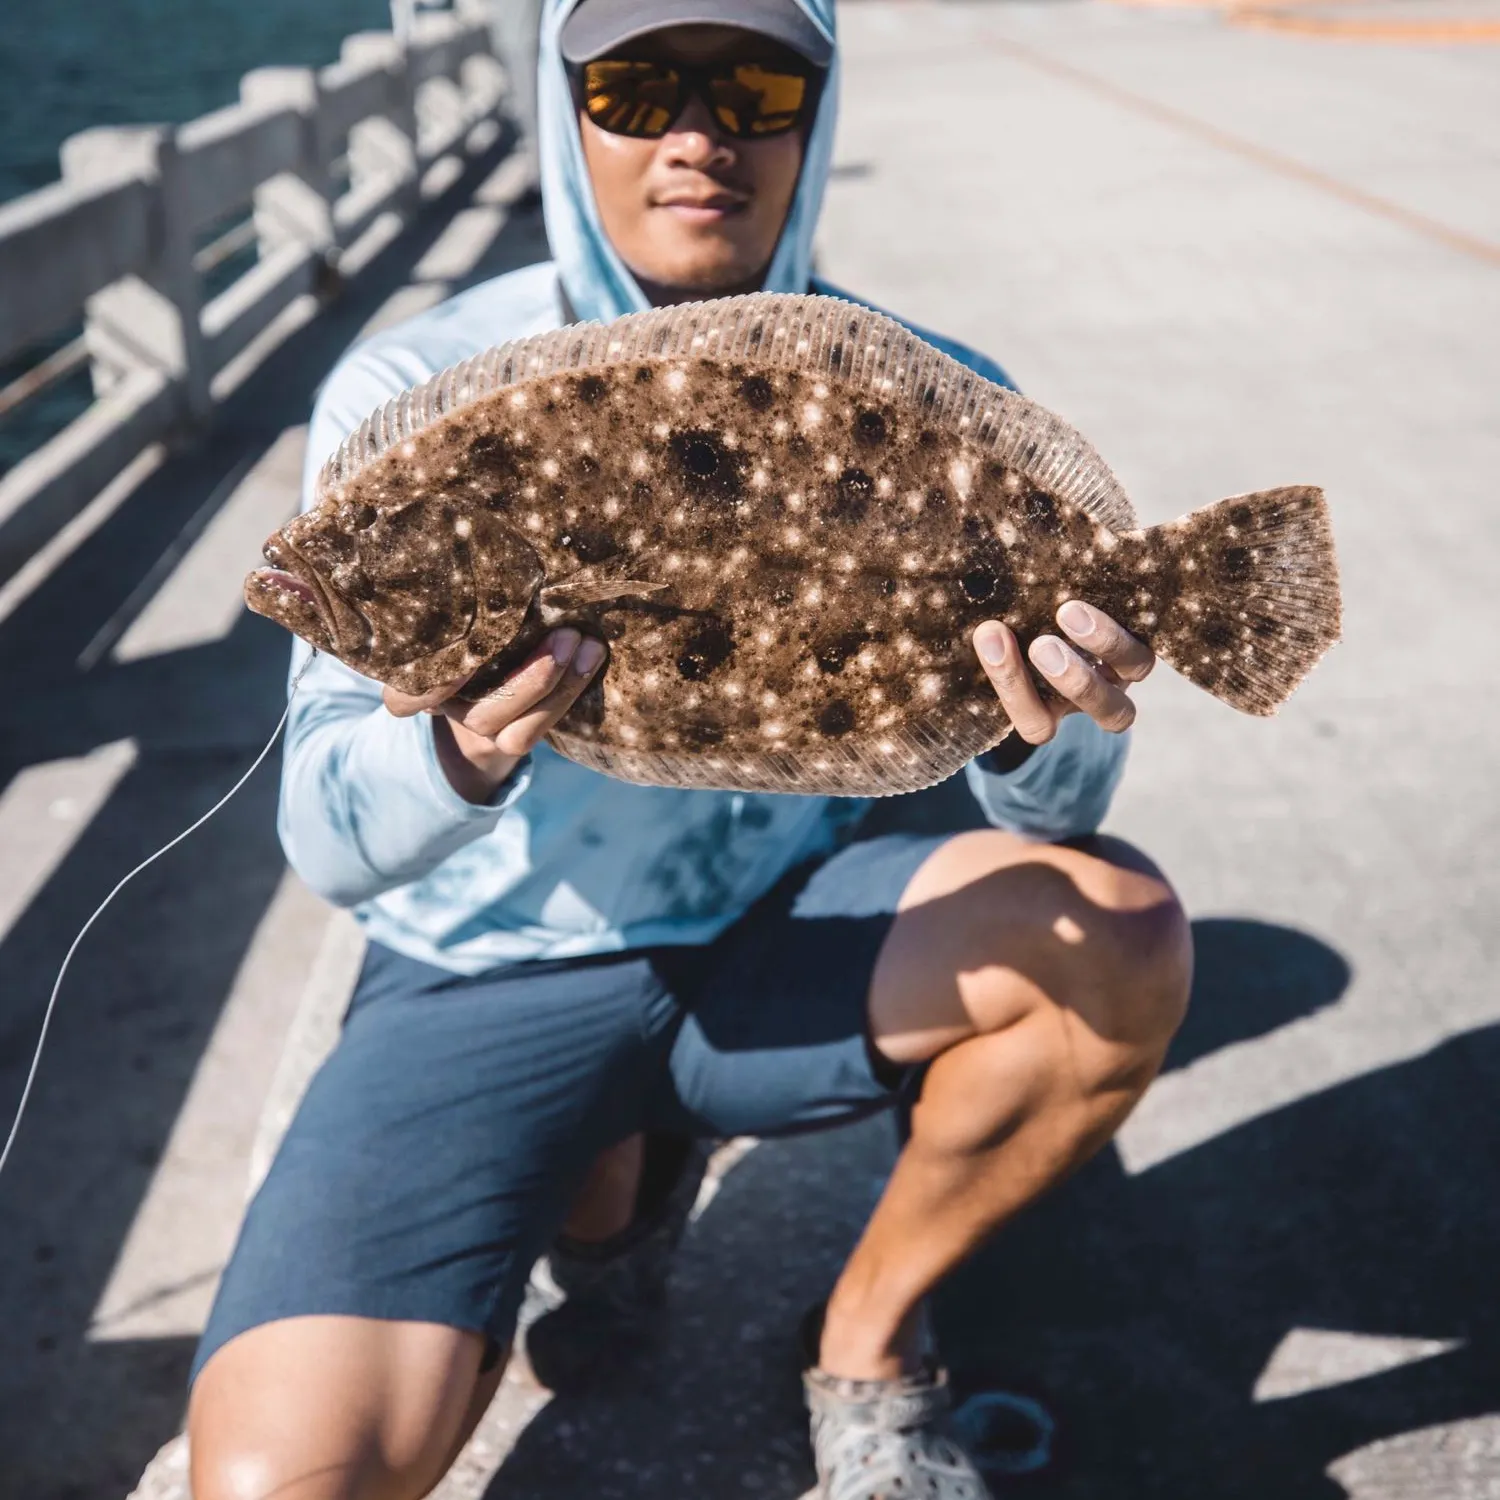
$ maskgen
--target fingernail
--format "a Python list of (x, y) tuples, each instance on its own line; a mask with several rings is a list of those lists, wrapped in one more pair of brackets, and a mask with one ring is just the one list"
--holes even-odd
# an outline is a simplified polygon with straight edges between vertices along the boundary
[(587, 676), (593, 673), (605, 658), (605, 646), (595, 639), (586, 639), (579, 649), (573, 663), (574, 671), (581, 676)]
[(564, 666), (572, 660), (579, 647), (581, 637), (579, 631), (566, 629), (555, 633), (550, 642), (550, 651), (555, 663), (560, 666)]
[(1065, 670), (1068, 663), (1067, 655), (1061, 642), (1052, 637), (1043, 636), (1032, 642), (1029, 654), (1033, 663), (1047, 676), (1057, 676)]
[(1091, 610), (1079, 601), (1070, 601), (1061, 607), (1058, 615), (1059, 621), (1074, 637), (1084, 637), (1093, 633), (1097, 627)]
[(1005, 637), (997, 627), (977, 632), (975, 637), (977, 648), (983, 661), (990, 665), (998, 666), (1004, 663), (1006, 652)]

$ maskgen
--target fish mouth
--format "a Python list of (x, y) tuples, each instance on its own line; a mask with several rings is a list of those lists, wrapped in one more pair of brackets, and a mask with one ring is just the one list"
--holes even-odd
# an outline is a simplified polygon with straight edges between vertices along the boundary
[(245, 578), (244, 600), (251, 610), (277, 622), (321, 651), (337, 655), (338, 641), (337, 616), (316, 574), (279, 533), (266, 542), (263, 553), (272, 566), (255, 569)]

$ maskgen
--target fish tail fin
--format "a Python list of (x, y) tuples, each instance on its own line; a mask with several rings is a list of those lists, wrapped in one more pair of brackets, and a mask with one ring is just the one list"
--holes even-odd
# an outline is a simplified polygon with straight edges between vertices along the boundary
[(1239, 710), (1257, 716), (1270, 716), (1291, 694), (1341, 633), (1341, 595), (1329, 510), (1322, 490), (1312, 486), (1289, 486), (1225, 499), (1144, 534), (1147, 550), (1179, 587), (1149, 638), (1158, 655), (1182, 675)]

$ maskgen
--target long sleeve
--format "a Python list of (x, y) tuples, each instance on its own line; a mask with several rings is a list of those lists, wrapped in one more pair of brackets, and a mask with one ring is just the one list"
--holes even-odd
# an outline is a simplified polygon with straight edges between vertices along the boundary
[[(289, 862), (311, 888), (338, 905), (355, 905), (426, 874), (454, 852), (494, 828), (504, 811), (523, 795), (531, 776), (528, 759), (485, 805), (470, 804), (453, 790), (437, 759), (431, 719), (426, 714), (400, 720), (383, 711), (379, 687), (325, 655), (313, 660), (293, 697), (287, 731), (277, 829)], [(308, 650), (299, 643), (293, 660), (294, 674), (306, 659)]]
[[(455, 792), (438, 762), (430, 717), (394, 718), (383, 709), (380, 686), (322, 654), (308, 668), (291, 701), (277, 826), (287, 859), (309, 885), (337, 905), (355, 905), (427, 874), (454, 852), (493, 829), (506, 809), (524, 794), (531, 774), (525, 761), (486, 805), (471, 805)], [(366, 342), (346, 356), (329, 377), (312, 414), (303, 484), (303, 509), (312, 503), (320, 464), (367, 415), (392, 396), (503, 336), (556, 322), (554, 283), (550, 274), (511, 281), (509, 295), (496, 297), (505, 284), (491, 283)], [(306, 662), (310, 650), (299, 640), (293, 651), (292, 678)]]
[(982, 757), (968, 765), (965, 773), (975, 798), (989, 824), (1039, 839), (1052, 840), (1092, 833), (1100, 827), (1125, 767), (1128, 735), (1109, 734), (1083, 714), (1072, 714), (1060, 722), (1055, 738), (1012, 772), (998, 773), (985, 770)]

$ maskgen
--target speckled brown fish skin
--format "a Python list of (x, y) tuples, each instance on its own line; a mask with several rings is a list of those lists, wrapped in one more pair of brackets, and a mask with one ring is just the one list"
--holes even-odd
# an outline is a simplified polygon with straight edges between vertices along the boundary
[(416, 693), (480, 668), (465, 694), (480, 697), (549, 629), (568, 622), (609, 642), (609, 665), (553, 736), (563, 753), (629, 780), (872, 795), (930, 784), (1002, 738), (1010, 728), (969, 640), (980, 620), (1004, 619), (1025, 643), (1051, 629), (1059, 603), (1079, 596), (1105, 609), (1200, 685), (1251, 712), (1268, 712), (1337, 633), (1337, 588), (1322, 492), (1304, 486), (1226, 501), (1164, 528), (1120, 532), (931, 415), (924, 405), (831, 373), (702, 356), (640, 358), (547, 374), (489, 392), (391, 446), (268, 543), (267, 557), (303, 583), (295, 591), (271, 573), (250, 576), (248, 602), (366, 674)]

